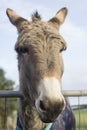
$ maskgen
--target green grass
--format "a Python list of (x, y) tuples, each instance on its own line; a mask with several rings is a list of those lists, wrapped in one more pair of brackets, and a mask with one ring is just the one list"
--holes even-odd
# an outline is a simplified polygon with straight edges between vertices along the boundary
[(75, 115), (76, 121), (76, 130), (87, 130), (87, 109), (82, 109), (81, 111), (81, 108), (79, 112), (79, 110), (75, 110), (73, 111)]

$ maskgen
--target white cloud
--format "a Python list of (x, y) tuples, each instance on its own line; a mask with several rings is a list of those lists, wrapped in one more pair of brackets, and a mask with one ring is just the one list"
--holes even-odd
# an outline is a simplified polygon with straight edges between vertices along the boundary
[(85, 29), (78, 26), (76, 26), (72, 23), (70, 22), (68, 22), (62, 27), (61, 32), (65, 38), (67, 42), (68, 49), (63, 54), (65, 66), (65, 70), (63, 78), (63, 89), (69, 89), (71, 90), (78, 89), (76, 90), (80, 89), (84, 89), (82, 90), (86, 89), (87, 83), (87, 63), (86, 56), (87, 58), (86, 51), (87, 53), (86, 48), (87, 47), (86, 40), (86, 33)]
[(83, 45), (85, 41), (85, 30), (79, 26), (74, 25), (71, 21), (67, 21), (67, 24), (66, 21), (61, 30), (61, 32), (66, 38), (69, 43), (70, 44), (74, 45), (73, 44)]

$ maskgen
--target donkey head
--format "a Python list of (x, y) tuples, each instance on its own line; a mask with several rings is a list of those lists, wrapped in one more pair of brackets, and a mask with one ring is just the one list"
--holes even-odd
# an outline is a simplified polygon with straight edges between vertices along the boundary
[(67, 9), (65, 8), (60, 9), (55, 16), (47, 22), (43, 22), (38, 12), (32, 15), (32, 21), (29, 21), (16, 14), (13, 10), (9, 9), (7, 9), (7, 14), (12, 24), (16, 26), (18, 31), (18, 38), (15, 47), (16, 52), (17, 50), (18, 56), (19, 73), (20, 81), (20, 89), (23, 93), (24, 94), (24, 98), (26, 98), (28, 104), (30, 103), (34, 105), (35, 106), (39, 116), (41, 120), (45, 122), (49, 122), (54, 121), (63, 109), (64, 107), (64, 98), (61, 92), (61, 80), (64, 68), (63, 65), (62, 54), (61, 56), (62, 51), (66, 49), (66, 43), (62, 36), (59, 33), (59, 29), (61, 25), (64, 21), (67, 14)]

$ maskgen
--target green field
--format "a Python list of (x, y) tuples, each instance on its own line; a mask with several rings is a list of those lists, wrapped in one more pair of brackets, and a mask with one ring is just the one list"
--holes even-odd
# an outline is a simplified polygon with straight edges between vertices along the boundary
[(87, 109), (82, 109), (78, 110), (75, 110), (73, 111), (75, 115), (76, 121), (76, 130), (87, 130)]

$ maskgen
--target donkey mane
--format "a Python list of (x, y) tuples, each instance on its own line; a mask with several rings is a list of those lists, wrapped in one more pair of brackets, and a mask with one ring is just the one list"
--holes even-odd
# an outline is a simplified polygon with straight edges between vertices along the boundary
[(40, 21), (41, 17), (37, 10), (32, 14), (32, 19), (35, 18), (39, 19)]

